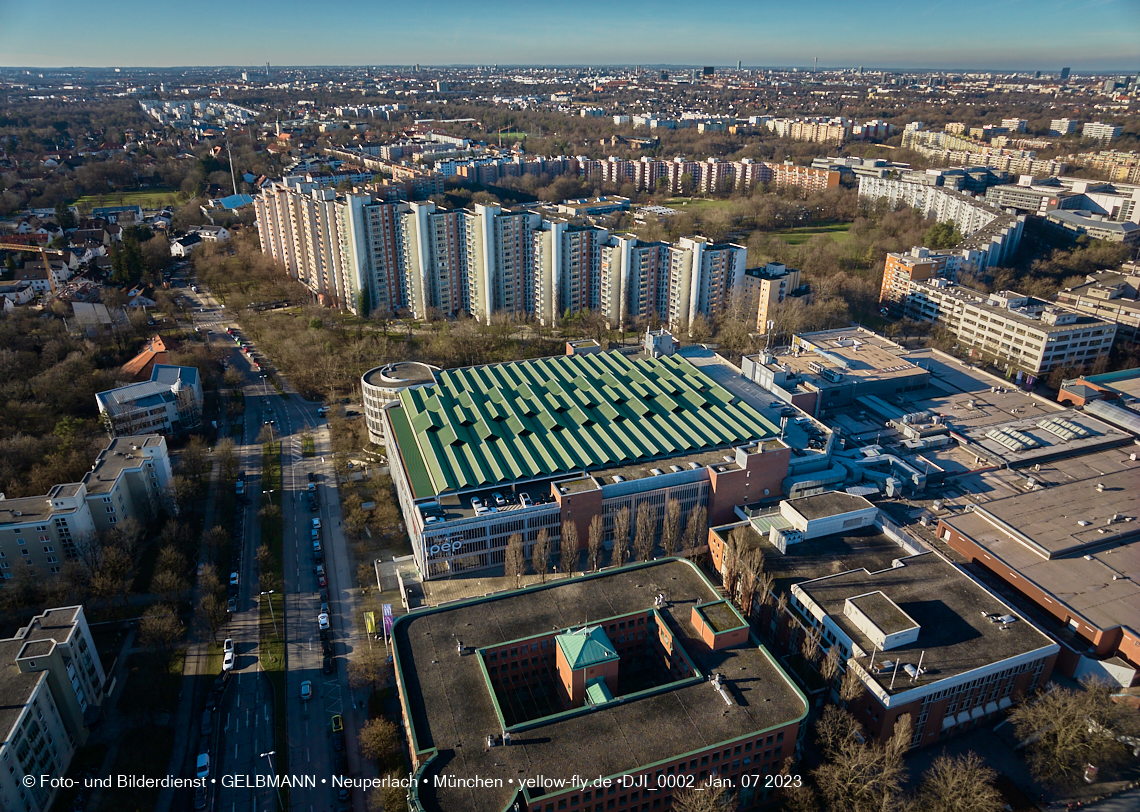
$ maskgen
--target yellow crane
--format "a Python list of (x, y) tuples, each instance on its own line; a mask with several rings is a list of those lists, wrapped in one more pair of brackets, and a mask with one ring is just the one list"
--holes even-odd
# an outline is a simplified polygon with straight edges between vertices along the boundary
[(48, 249), (38, 245), (28, 245), (20, 243), (10, 243), (0, 241), (0, 250), (8, 250), (32, 253), (39, 253), (43, 262), (46, 275), (52, 294), (56, 293), (56, 286), (48, 259), (49, 255), (60, 257), (65, 255), (65, 251), (54, 249)]

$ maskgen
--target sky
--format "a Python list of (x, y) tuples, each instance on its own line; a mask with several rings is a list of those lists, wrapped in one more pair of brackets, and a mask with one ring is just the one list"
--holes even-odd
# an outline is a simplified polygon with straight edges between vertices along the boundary
[(624, 0), (597, 0), (484, 3), (454, 0), (340, 0), (323, 3), (300, 0), (198, 0), (192, 3), (109, 6), (84, 0), (0, 0), (0, 65), (28, 67), (129, 67), (285, 65), (608, 65), (659, 64), (776, 67), (809, 67), (817, 56), (820, 67), (923, 68), (958, 70), (1057, 70), (1130, 72), (1140, 70), (1140, 0), (846, 0)]

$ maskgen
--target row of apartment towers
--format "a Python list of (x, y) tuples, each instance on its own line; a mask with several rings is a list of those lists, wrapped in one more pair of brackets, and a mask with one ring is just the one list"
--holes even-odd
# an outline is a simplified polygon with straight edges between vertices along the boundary
[(611, 234), (607, 229), (546, 216), (532, 210), (505, 210), (498, 206), (477, 204), (469, 209), (443, 209), (430, 202), (381, 202), (362, 189), (344, 195), (292, 177), (267, 185), (255, 202), (262, 250), (308, 287), (322, 304), (364, 315), (376, 312), (409, 313), (415, 318), (465, 313), (485, 323), (498, 311), (529, 316), (548, 326), (566, 312), (588, 311), (601, 314), (613, 328), (644, 321), (685, 329), (698, 313), (716, 321), (743, 286), (748, 249), (737, 244), (716, 244), (701, 236), (680, 238), (676, 243), (644, 242), (631, 235)]

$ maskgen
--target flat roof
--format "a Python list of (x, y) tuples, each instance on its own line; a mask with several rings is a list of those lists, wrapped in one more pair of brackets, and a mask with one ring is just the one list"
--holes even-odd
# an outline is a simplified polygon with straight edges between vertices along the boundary
[[(1019, 493), (1012, 490), (1002, 498), (977, 505), (972, 512), (960, 512), (942, 519), (1007, 567), (1100, 629), (1126, 626), (1135, 629), (1140, 613), (1140, 474), (1140, 462), (1129, 460), (1123, 449), (1113, 453), (1116, 471), (1084, 470), (1088, 463), (1073, 472), (1084, 478), (1051, 484), (1059, 478), (1057, 471), (1045, 469), (1033, 475), (1049, 486)], [(1133, 520), (1107, 523), (1114, 514)], [(980, 561), (981, 565), (995, 570), (995, 562)], [(1095, 488), (1099, 482), (1106, 487), (1101, 492)]]
[(12, 728), (17, 721), (41, 680), (47, 680), (47, 671), (22, 672), (16, 662), (21, 651), (30, 644), (32, 652), (37, 650), (39, 642), (46, 641), (66, 642), (72, 635), (81, 607), (71, 606), (49, 609), (32, 619), (28, 626), (19, 629), (13, 637), (0, 641), (0, 738), (0, 743), (10, 741)]
[(565, 356), (443, 371), (434, 386), (402, 391), (398, 405), (387, 410), (415, 498), (576, 471), (604, 469), (654, 459), (664, 459), (776, 436), (777, 427), (681, 357), (631, 359), (615, 351), (585, 355)]
[[(987, 615), (1007, 616), (1012, 609), (948, 561), (931, 551), (917, 555), (902, 558), (901, 566), (875, 571), (859, 569), (799, 584), (798, 588), (812, 599), (848, 637), (868, 654), (857, 659), (867, 669), (876, 645), (844, 613), (844, 603), (849, 598), (874, 591), (880, 591), (921, 628), (916, 640), (874, 654), (876, 667), (885, 660), (918, 665), (920, 657), (926, 673), (919, 678), (924, 684), (948, 678), (1056, 644), (1024, 618), (1010, 624), (994, 623)], [(900, 667), (891, 690), (892, 670), (870, 674), (885, 692), (892, 695), (908, 691), (915, 685)]]
[[(810, 380), (819, 389), (851, 384), (853, 379), (859, 383), (913, 376), (927, 376), (927, 371), (917, 366), (910, 357), (910, 351), (868, 330), (854, 327), (808, 333), (796, 334), (795, 341), (807, 346), (799, 349), (787, 348), (774, 354), (776, 363), (784, 365), (797, 374)], [(833, 382), (821, 376), (810, 368), (813, 361), (842, 374), (840, 382)]]
[(91, 471), (85, 475), (82, 481), (89, 495), (109, 492), (124, 470), (140, 467), (147, 458), (136, 449), (159, 447), (164, 441), (160, 435), (142, 435), (114, 438), (96, 459)]
[[(501, 812), (515, 796), (521, 777), (616, 776), (658, 762), (799, 720), (808, 713), (805, 698), (758, 643), (709, 652), (690, 622), (693, 606), (722, 598), (690, 561), (667, 559), (578, 577), (538, 587), (400, 616), (393, 630), (396, 663), (414, 741), (419, 751), (438, 750), (417, 788), (423, 806), (443, 812)], [(498, 647), (515, 640), (581, 625), (585, 619), (604, 619), (654, 609), (654, 598), (664, 592), (668, 602), (655, 609), (701, 673), (724, 672), (727, 690), (737, 701), (730, 707), (706, 681), (689, 683), (578, 714), (559, 717), (517, 735), (509, 747), (486, 748), (486, 736), (501, 733), (495, 704), (477, 656), (460, 656), (455, 649), (458, 635), (467, 648)], [(464, 778), (502, 779), (503, 788), (434, 787), (434, 776), (442, 774)]]
[(852, 495), (842, 491), (829, 491), (821, 493), (787, 500), (788, 504), (807, 520), (812, 520), (873, 507), (873, 504), (863, 497)]

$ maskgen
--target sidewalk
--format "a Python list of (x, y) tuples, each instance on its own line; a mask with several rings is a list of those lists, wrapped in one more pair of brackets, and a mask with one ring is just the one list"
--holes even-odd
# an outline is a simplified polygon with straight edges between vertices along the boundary
[[(203, 629), (195, 612), (193, 623), (188, 632), (186, 655), (182, 680), (181, 698), (173, 723), (174, 729), (184, 734), (176, 737), (167, 770), (168, 775), (176, 777), (183, 776), (183, 768), (188, 757), (188, 746), (197, 739), (191, 734), (195, 723), (194, 711), (198, 706), (196, 688), (200, 682), (203, 686), (210, 685), (210, 680), (199, 680), (203, 676), (210, 676), (206, 670), (208, 658), (207, 630)], [(202, 530), (202, 542), (210, 531), (215, 513), (217, 491), (221, 474), (221, 466), (215, 461), (211, 469), (204, 514), (206, 518)], [(169, 812), (176, 791), (172, 788), (162, 788), (157, 800), (154, 812)], [(228, 430), (224, 409), (219, 422), (218, 437), (225, 437)], [(191, 594), (191, 606), (196, 610), (199, 594), (196, 582)]]

